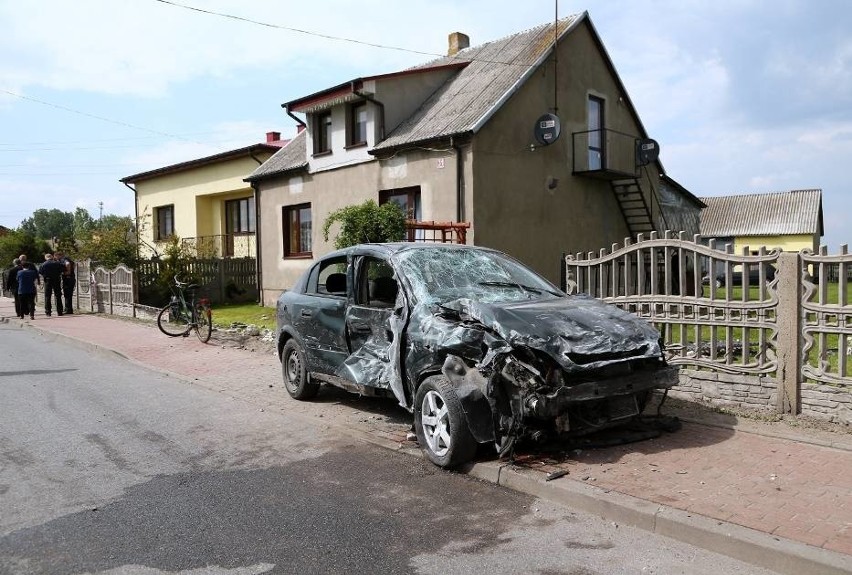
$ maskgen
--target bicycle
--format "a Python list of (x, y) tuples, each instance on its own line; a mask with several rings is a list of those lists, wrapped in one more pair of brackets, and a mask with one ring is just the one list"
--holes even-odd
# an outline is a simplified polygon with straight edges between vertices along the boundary
[(195, 291), (200, 286), (179, 281), (177, 274), (174, 278), (176, 284), (172, 287), (173, 295), (170, 302), (160, 310), (157, 319), (157, 325), (161, 332), (171, 337), (188, 336), (189, 332), (194, 329), (199, 340), (203, 343), (207, 343), (211, 337), (212, 329), (212, 315), (210, 301), (206, 298), (195, 299)]

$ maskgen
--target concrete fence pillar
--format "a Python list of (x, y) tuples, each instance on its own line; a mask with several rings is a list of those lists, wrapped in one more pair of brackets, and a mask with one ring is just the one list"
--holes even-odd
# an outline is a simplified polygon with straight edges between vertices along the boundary
[(802, 292), (800, 259), (798, 253), (780, 252), (776, 270), (778, 303), (777, 311), (778, 339), (778, 369), (777, 412), (782, 413), (800, 414), (801, 410), (802, 351), (803, 347), (802, 326)]

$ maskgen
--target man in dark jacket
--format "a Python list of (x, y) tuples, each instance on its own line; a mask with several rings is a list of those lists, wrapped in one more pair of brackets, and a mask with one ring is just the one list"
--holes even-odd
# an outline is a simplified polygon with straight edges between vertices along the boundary
[(64, 306), (63, 310), (65, 314), (73, 314), (73, 294), (76, 282), (76, 274), (74, 261), (69, 257), (60, 252), (55, 252), (55, 257), (63, 267), (62, 280), (62, 291), (64, 298)]
[(61, 287), (63, 267), (61, 263), (55, 259), (51, 253), (45, 254), (45, 261), (40, 267), (39, 272), (45, 282), (44, 297), (45, 314), (50, 317), (52, 312), (51, 299), (51, 295), (55, 299), (57, 312), (59, 316), (63, 316), (63, 308), (61, 294)]
[(25, 315), (29, 315), (30, 319), (34, 319), (36, 288), (36, 283), (40, 284), (38, 272), (33, 264), (28, 262), (23, 264), (23, 268), (17, 272), (18, 292), (21, 301), (21, 305), (19, 318), (23, 319)]
[(18, 289), (17, 272), (23, 269), (19, 258), (15, 258), (13, 261), (13, 266), (4, 276), (3, 290), (10, 291), (14, 300), (15, 311), (17, 317), (22, 318), (21, 305)]

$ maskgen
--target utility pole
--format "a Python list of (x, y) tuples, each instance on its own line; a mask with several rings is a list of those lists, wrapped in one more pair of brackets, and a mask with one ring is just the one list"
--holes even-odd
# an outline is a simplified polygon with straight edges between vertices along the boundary
[(103, 203), (101, 200), (99, 203), (98, 201), (99, 211), (99, 227), (102, 222), (103, 208)]

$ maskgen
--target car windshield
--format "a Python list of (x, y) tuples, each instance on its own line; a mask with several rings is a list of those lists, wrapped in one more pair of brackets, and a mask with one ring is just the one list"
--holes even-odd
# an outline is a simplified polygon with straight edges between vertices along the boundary
[(410, 283), (415, 297), (419, 302), (428, 304), (443, 303), (462, 298), (483, 302), (513, 301), (564, 295), (552, 284), (516, 261), (502, 254), (483, 250), (434, 248), (425, 247), (401, 251), (397, 256), (397, 262)]

